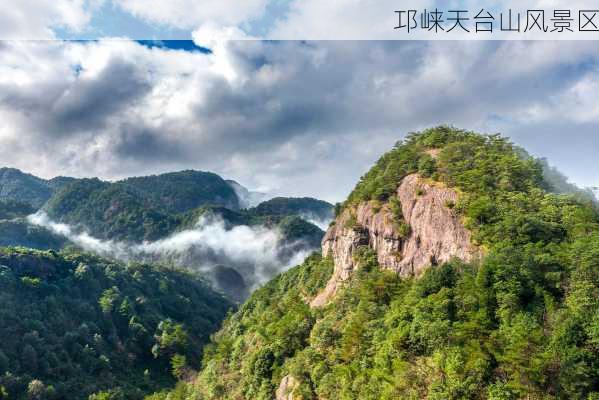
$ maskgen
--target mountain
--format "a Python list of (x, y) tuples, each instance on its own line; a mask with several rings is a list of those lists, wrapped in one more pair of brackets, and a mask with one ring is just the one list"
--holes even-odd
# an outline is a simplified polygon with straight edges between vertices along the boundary
[(197, 171), (182, 171), (166, 174), (130, 178), (116, 182), (107, 182), (96, 178), (88, 179), (58, 178), (46, 181), (30, 176), (34, 181), (43, 183), (53, 192), (35, 218), (24, 218), (36, 211), (36, 207), (16, 201), (0, 203), (0, 245), (59, 250), (66, 246), (78, 246), (82, 249), (115, 259), (165, 263), (171, 265), (199, 270), (220, 290), (237, 302), (244, 300), (250, 291), (301, 257), (319, 246), (324, 232), (313, 223), (326, 226), (332, 217), (333, 205), (314, 199), (277, 198), (259, 204), (255, 207), (243, 208), (252, 193), (234, 181), (227, 181), (213, 173)]
[(103, 239), (138, 241), (153, 240), (163, 237), (174, 231), (179, 222), (176, 214), (187, 212), (195, 208), (210, 204), (220, 205), (234, 210), (239, 209), (239, 201), (232, 187), (216, 174), (198, 171), (182, 171), (180, 172), (144, 177), (136, 177), (112, 183), (94, 179), (83, 179), (75, 181), (63, 187), (47, 202), (44, 209), (50, 217), (58, 221), (81, 227), (94, 236)]
[(59, 177), (49, 180), (42, 179), (13, 168), (0, 168), (0, 201), (14, 201), (27, 204), (36, 209), (40, 208), (52, 195), (54, 192), (66, 184), (74, 180), (73, 178)]
[(29, 204), (20, 202), (13, 200), (6, 200), (4, 201), (0, 201), (0, 220), (8, 220), (18, 218), (22, 218), (35, 212), (35, 208)]
[(240, 208), (250, 208), (256, 206), (267, 198), (267, 195), (264, 193), (252, 191), (249, 190), (237, 182), (233, 180), (227, 180), (227, 183), (232, 187), (236, 194), (239, 200)]
[(328, 202), (308, 197), (299, 198), (278, 197), (262, 202), (252, 209), (250, 211), (256, 215), (264, 216), (271, 215), (296, 215), (301, 217), (305, 220), (318, 226), (325, 229), (334, 217), (334, 206)]
[(152, 400), (180, 398), (209, 399), (489, 399), (595, 399), (599, 394), (599, 213), (592, 202), (576, 194), (558, 194), (544, 174), (543, 164), (498, 135), (487, 136), (443, 126), (410, 135), (387, 153), (361, 179), (346, 201), (336, 209), (336, 217), (322, 241), (322, 253), (315, 253), (302, 264), (279, 275), (258, 290), (227, 319), (206, 348), (200, 373), (194, 381), (181, 380), (172, 391), (159, 392), (147, 398)]
[(313, 218), (327, 221), (331, 219), (333, 206), (323, 201), (309, 198), (277, 198), (261, 203), (257, 206), (246, 210), (239, 209), (242, 202), (235, 192), (241, 191), (239, 183), (235, 190), (229, 182), (212, 173), (195, 171), (183, 171), (154, 176), (130, 178), (122, 181), (111, 183), (95, 179), (81, 179), (71, 182), (53, 195), (44, 206), (44, 211), (54, 220), (72, 225), (86, 231), (95, 237), (108, 240), (123, 240), (135, 242), (160, 239), (197, 221), (197, 217), (202, 214), (207, 207), (215, 209), (226, 210), (229, 218), (233, 218), (240, 223), (256, 225), (272, 219), (276, 225), (284, 216), (297, 216), (309, 220)]
[[(188, 379), (200, 366), (202, 347), (220, 324), (233, 303), (243, 301), (255, 287), (319, 245), (325, 232), (303, 218), (310, 212), (318, 216), (331, 215), (332, 205), (312, 199), (278, 199), (265, 205), (241, 209), (241, 203), (230, 183), (211, 173), (189, 171), (108, 182), (97, 179), (57, 178), (47, 181), (16, 171), (15, 176), (35, 182), (42, 195), (32, 202), (33, 196), (14, 196), (0, 202), (0, 297), (4, 305), (0, 319), (0, 398), (89, 399), (136, 399), (174, 384), (175, 378)], [(78, 252), (85, 249), (102, 254), (107, 258)]]
[(144, 197), (133, 188), (120, 183), (108, 183), (95, 178), (78, 180), (62, 188), (46, 203), (43, 210), (53, 219), (59, 222), (69, 224), (75, 227), (88, 232), (93, 236), (102, 239), (127, 240), (131, 241), (154, 240), (167, 235), (174, 230), (177, 224), (176, 219), (160, 207), (148, 203)]
[(314, 215), (315, 217), (323, 219), (328, 218), (333, 219), (333, 205), (324, 201), (307, 197), (300, 198), (276, 197), (258, 204), (253, 210), (254, 214), (261, 215)]
[(19, 246), (44, 250), (59, 250), (69, 243), (67, 238), (58, 234), (54, 233), (43, 227), (32, 225), (27, 220), (23, 219), (4, 220), (0, 219), (0, 247)]
[(216, 174), (209, 172), (187, 170), (183, 171), (151, 176), (129, 178), (119, 183), (132, 188), (144, 198), (148, 205), (162, 208), (168, 212), (182, 213), (206, 204), (219, 205), (235, 210), (240, 208), (239, 200), (234, 190), (228, 182)]
[(0, 397), (14, 399), (86, 399), (93, 393), (100, 392), (94, 398), (140, 399), (145, 394), (173, 384), (174, 377), (198, 367), (202, 347), (232, 305), (196, 276), (183, 271), (136, 263), (125, 265), (86, 254), (6, 248), (0, 248), (0, 299), (3, 305), (0, 311)]

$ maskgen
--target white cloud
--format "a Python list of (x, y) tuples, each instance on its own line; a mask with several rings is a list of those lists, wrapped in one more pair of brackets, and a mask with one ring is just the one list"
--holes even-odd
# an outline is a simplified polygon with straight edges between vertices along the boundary
[(252, 227), (243, 225), (227, 228), (222, 219), (214, 217), (201, 217), (195, 226), (154, 242), (130, 243), (95, 238), (84, 231), (80, 231), (68, 225), (51, 220), (45, 213), (41, 211), (28, 217), (28, 221), (32, 224), (44, 227), (55, 233), (68, 238), (71, 242), (85, 250), (107, 257), (111, 257), (125, 261), (138, 260), (159, 260), (163, 262), (173, 262), (180, 266), (196, 269), (210, 275), (212, 269), (217, 265), (223, 265), (234, 268), (241, 274), (249, 287), (253, 288), (268, 281), (275, 275), (301, 263), (314, 249), (292, 243), (286, 242), (278, 230), (258, 226)]
[(147, 47), (131, 41), (115, 40), (94, 42), (5, 42), (0, 47), (0, 110), (0, 159), (6, 164), (46, 177), (57, 175), (98, 176), (109, 179), (190, 168), (215, 171), (246, 186), (279, 195), (316, 196), (331, 201), (341, 201), (362, 174), (406, 132), (448, 122), (466, 128), (492, 132), (501, 131), (541, 155), (547, 155), (580, 183), (591, 184), (591, 149), (597, 149), (596, 135), (579, 135), (576, 156), (569, 151), (576, 143), (563, 144), (559, 134), (566, 122), (572, 132), (588, 132), (597, 127), (599, 101), (595, 99), (599, 53), (594, 43), (498, 42), (220, 42), (212, 54)]
[(55, 29), (60, 28), (75, 32), (79, 32), (85, 28), (89, 22), (92, 14), (101, 4), (104, 0), (20, 0), (3, 6), (0, 12), (0, 40), (17, 39), (51, 39), (56, 36)]
[(242, 1), (208, 0), (199, 1), (191, 0), (112, 0), (116, 5), (138, 17), (153, 23), (165, 24), (175, 27), (192, 29), (208, 22), (217, 23), (223, 25), (235, 25), (259, 16), (265, 7), (267, 0), (246, 0)]

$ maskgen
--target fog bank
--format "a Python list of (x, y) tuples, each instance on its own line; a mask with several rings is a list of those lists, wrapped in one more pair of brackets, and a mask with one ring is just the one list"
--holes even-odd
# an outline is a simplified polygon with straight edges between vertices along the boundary
[(193, 228), (180, 231), (162, 239), (153, 242), (133, 243), (100, 239), (72, 226), (54, 221), (41, 211), (28, 217), (29, 223), (43, 227), (70, 240), (76, 246), (99, 255), (125, 261), (157, 262), (175, 265), (200, 271), (210, 279), (214, 278), (211, 273), (217, 265), (232, 268), (243, 277), (244, 285), (249, 289), (254, 289), (267, 281), (277, 274), (299, 264), (314, 250), (303, 243), (286, 241), (277, 229), (269, 229), (262, 226), (237, 226), (227, 229), (225, 222), (219, 216), (201, 217)]

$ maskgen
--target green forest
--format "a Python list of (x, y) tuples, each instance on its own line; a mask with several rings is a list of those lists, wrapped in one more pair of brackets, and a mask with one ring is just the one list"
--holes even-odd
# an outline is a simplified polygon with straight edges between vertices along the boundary
[[(201, 217), (218, 216), (228, 229), (239, 225), (276, 227), (290, 244), (300, 239), (317, 247), (324, 232), (303, 218), (307, 215), (323, 218), (333, 214), (332, 205), (310, 198), (276, 198), (245, 210), (231, 185), (215, 174), (192, 171), (129, 179), (113, 183), (92, 179), (55, 178), (47, 181), (14, 170), (0, 169), (0, 247), (0, 263), (0, 399), (177, 400), (342, 400), (417, 399), (543, 400), (566, 399), (599, 400), (599, 208), (592, 194), (570, 184), (562, 174), (500, 135), (485, 135), (445, 126), (408, 134), (366, 172), (344, 202), (335, 205), (334, 214), (351, 213), (366, 202), (378, 210), (389, 209), (403, 239), (412, 235), (397, 192), (403, 178), (415, 173), (422, 181), (455, 191), (458, 201), (441, 203), (471, 234), (471, 242), (483, 255), (467, 262), (456, 258), (443, 263), (431, 263), (420, 276), (404, 276), (380, 266), (372, 246), (358, 245), (350, 255), (358, 266), (326, 305), (316, 308), (309, 303), (327, 284), (336, 268), (334, 259), (317, 251), (300, 264), (268, 281), (239, 306), (212, 288), (200, 275), (174, 267), (111, 260), (79, 251), (62, 238), (26, 223), (26, 216), (41, 208), (54, 219), (81, 227), (100, 238), (130, 241), (153, 240), (194, 226)], [(241, 277), (234, 267), (220, 264), (213, 270), (234, 292), (248, 289), (233, 283)], [(354, 217), (343, 225), (348, 234), (366, 229)]]
[(70, 251), (63, 252), (31, 250), (20, 248), (0, 248), (0, 338), (0, 399), (85, 399), (89, 398), (141, 399), (145, 393), (172, 385), (176, 376), (198, 366), (203, 346), (231, 307), (230, 302), (210, 289), (204, 281), (188, 272), (137, 263), (123, 264), (89, 255)]
[(228, 317), (205, 350), (200, 374), (194, 381), (181, 380), (174, 390), (157, 393), (147, 399), (272, 399), (283, 377), (293, 377), (287, 393), (294, 399), (589, 399), (599, 399), (599, 212), (587, 192), (560, 193), (560, 175), (548, 179), (543, 160), (537, 160), (499, 135), (487, 136), (443, 126), (410, 135), (378, 160), (337, 211), (371, 200), (389, 203), (402, 178), (413, 172), (459, 191), (459, 202), (445, 205), (454, 211), (472, 233), (472, 241), (485, 253), (483, 258), (470, 264), (456, 260), (429, 268), (422, 277), (401, 278), (392, 271), (380, 269), (375, 253), (366, 245), (354, 254), (361, 266), (328, 306), (312, 309), (308, 303), (329, 279), (333, 268), (332, 261), (317, 254), (257, 290), (237, 312)]

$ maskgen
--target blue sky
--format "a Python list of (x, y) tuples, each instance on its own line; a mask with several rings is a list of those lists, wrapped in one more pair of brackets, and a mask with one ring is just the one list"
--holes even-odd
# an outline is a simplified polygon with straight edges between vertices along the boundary
[[(57, 26), (52, 28), (57, 38), (64, 39), (96, 39), (104, 37), (126, 37), (135, 39), (184, 40), (191, 40), (193, 29), (168, 23), (159, 23), (134, 15), (109, 1), (104, 1), (99, 8), (90, 13), (91, 17), (89, 21), (82, 30), (75, 31), (66, 27)], [(290, 0), (273, 0), (266, 3), (263, 9), (258, 15), (254, 16), (241, 24), (248, 35), (255, 36), (262, 36), (266, 35), (277, 19), (285, 15), (289, 10)], [(235, 4), (230, 4), (232, 12), (234, 12)]]
[(86, 26), (81, 30), (75, 31), (66, 27), (62, 27), (58, 26), (53, 28), (57, 38), (64, 39), (95, 39), (103, 37), (115, 37), (142, 38), (148, 40), (156, 39), (165, 40), (191, 40), (191, 31), (167, 24), (156, 24), (135, 16), (129, 13), (109, 2), (104, 2), (98, 9), (91, 13), (91, 18)]

